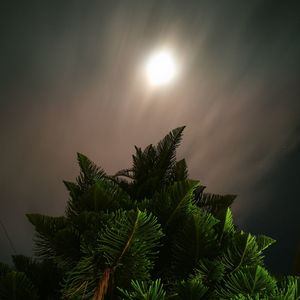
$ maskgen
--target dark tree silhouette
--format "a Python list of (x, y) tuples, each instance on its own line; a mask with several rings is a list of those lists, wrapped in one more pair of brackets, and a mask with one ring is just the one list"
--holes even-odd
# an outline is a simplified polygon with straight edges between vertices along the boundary
[[(255, 236), (241, 230), (234, 225), (230, 207), (235, 199), (235, 195), (218, 195), (204, 193), (205, 187), (196, 180), (189, 179), (185, 159), (176, 161), (176, 150), (180, 143), (184, 127), (180, 127), (173, 130), (156, 145), (150, 145), (143, 150), (135, 146), (132, 168), (121, 170), (111, 177), (82, 154), (78, 154), (80, 173), (75, 182), (64, 182), (70, 196), (64, 217), (53, 217), (37, 214), (27, 214), (29, 221), (34, 225), (36, 233), (36, 252), (39, 262), (19, 255), (14, 257), (15, 271), (4, 265), (0, 265), (0, 299), (97, 299), (150, 299), (154, 300), (173, 299), (183, 300), (204, 299), (279, 299), (291, 300), (300, 298), (298, 277), (288, 277), (278, 280), (268, 272), (264, 266), (264, 258), (263, 251), (275, 241), (263, 235)], [(31, 295), (13, 297), (16, 290), (21, 295)], [(45, 272), (52, 277), (43, 276)]]

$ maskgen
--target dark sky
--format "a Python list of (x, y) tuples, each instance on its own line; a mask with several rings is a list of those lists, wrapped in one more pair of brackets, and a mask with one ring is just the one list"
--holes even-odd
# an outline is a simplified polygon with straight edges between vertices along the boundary
[[(58, 215), (63, 214), (68, 196), (62, 183), (62, 179), (73, 180), (78, 173), (76, 152), (84, 153), (110, 173), (130, 166), (133, 145), (144, 146), (156, 142), (172, 129), (182, 125), (187, 126), (178, 155), (187, 159), (191, 177), (199, 180), (213, 193), (237, 193), (238, 197), (233, 208), (235, 219), (243, 229), (272, 236), (279, 241), (269, 252), (269, 263), (275, 272), (290, 272), (300, 238), (300, 195), (299, 190), (300, 150), (300, 1), (253, 0), (249, 1), (170, 1), (21, 1), (1, 7), (0, 98), (1, 169), (0, 174), (0, 218), (19, 253), (31, 254), (33, 231), (24, 214), (34, 212)], [(142, 71), (145, 58), (154, 50), (165, 45), (172, 49), (181, 68), (177, 80), (163, 88), (150, 88)], [(0, 230), (0, 260), (7, 262), (12, 251), (1, 227)]]

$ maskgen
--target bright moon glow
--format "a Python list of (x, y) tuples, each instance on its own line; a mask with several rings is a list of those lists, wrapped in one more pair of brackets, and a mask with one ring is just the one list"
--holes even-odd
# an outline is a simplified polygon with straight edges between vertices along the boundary
[(170, 82), (174, 77), (176, 73), (175, 63), (173, 57), (171, 53), (167, 51), (162, 51), (157, 53), (150, 57), (148, 62), (146, 66), (146, 71), (149, 82), (153, 85), (164, 85)]

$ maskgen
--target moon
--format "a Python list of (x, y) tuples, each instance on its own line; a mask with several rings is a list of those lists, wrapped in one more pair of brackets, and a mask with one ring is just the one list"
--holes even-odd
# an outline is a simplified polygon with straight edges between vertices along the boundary
[(175, 78), (176, 72), (176, 66), (174, 58), (171, 52), (167, 50), (160, 50), (149, 57), (149, 58), (146, 64), (146, 74), (149, 84), (155, 86), (159, 86), (168, 84)]

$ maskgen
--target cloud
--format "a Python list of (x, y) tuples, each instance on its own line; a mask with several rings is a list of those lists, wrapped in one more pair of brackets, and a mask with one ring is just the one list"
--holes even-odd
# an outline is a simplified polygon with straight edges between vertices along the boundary
[[(7, 42), (4, 69), (3, 93), (0, 116), (2, 145), (0, 155), (3, 159), (0, 176), (1, 188), (1, 217), (19, 252), (30, 253), (32, 229), (23, 215), (28, 212), (37, 212), (57, 215), (63, 213), (67, 196), (61, 181), (74, 179), (77, 174), (76, 152), (84, 153), (111, 173), (130, 165), (133, 145), (144, 146), (156, 142), (176, 126), (187, 125), (182, 145), (178, 151), (178, 156), (187, 158), (191, 176), (201, 180), (212, 192), (240, 194), (235, 209), (238, 215), (250, 213), (261, 199), (249, 200), (252, 187), (268, 175), (270, 171), (299, 144), (299, 58), (300, 44), (293, 10), (266, 7), (260, 4), (212, 4), (196, 1), (189, 6), (180, 2), (171, 6), (165, 2), (149, 1), (131, 6), (126, 2), (105, 5), (96, 3), (75, 5), (65, 4), (59, 8), (54, 5), (29, 8), (21, 15), (13, 14), (6, 35)], [(164, 89), (154, 90), (148, 87), (141, 71), (145, 56), (160, 44), (172, 45), (183, 68), (177, 83)], [(2, 260), (7, 259), (10, 251), (1, 234)], [(270, 9), (273, 14), (265, 16)], [(264, 203), (272, 200), (265, 198)]]

